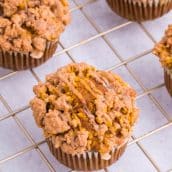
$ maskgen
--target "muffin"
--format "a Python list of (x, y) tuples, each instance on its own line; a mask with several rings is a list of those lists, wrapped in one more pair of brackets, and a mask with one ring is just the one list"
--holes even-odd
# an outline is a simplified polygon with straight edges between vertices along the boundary
[(168, 91), (171, 96), (172, 96), (172, 25), (169, 25), (167, 31), (166, 29), (165, 35), (160, 42), (156, 44), (154, 48), (153, 53), (158, 56), (161, 63), (164, 69), (164, 74), (165, 84)]
[(70, 19), (68, 2), (65, 0), (5, 0), (1, 0), (0, 3), (0, 66), (3, 67), (15, 70), (21, 70), (38, 66), (44, 62), (52, 56), (56, 49), (60, 35), (64, 30)]
[(171, 10), (172, 6), (172, 0), (107, 0), (107, 2), (113, 11), (117, 13), (117, 14), (130, 20), (136, 21), (140, 21), (151, 20), (160, 17), (166, 13)]
[(125, 149), (138, 115), (138, 111), (135, 105), (135, 101), (136, 95), (135, 91), (118, 76), (109, 72), (98, 70), (91, 66), (83, 63), (77, 64), (70, 64), (58, 70), (54, 73), (47, 76), (45, 83), (40, 83), (33, 88), (36, 97), (30, 102), (34, 118), (38, 126), (42, 128), (51, 152), (61, 163), (75, 170), (96, 170), (104, 168), (116, 161), (123, 153)]

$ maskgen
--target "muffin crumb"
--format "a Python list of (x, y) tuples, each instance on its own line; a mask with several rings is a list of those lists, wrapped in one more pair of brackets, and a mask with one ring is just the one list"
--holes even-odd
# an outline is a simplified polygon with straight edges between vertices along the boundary
[[(45, 83), (40, 83), (34, 87), (34, 93), (36, 94), (36, 98), (31, 101), (31, 107), (33, 111), (34, 117), (39, 126), (43, 129), (46, 138), (51, 138), (55, 147), (60, 148), (66, 153), (74, 155), (84, 153), (84, 151), (98, 151), (103, 157), (107, 159), (110, 152), (113, 148), (122, 144), (130, 137), (133, 126), (137, 119), (138, 111), (135, 105), (135, 101), (136, 95), (135, 91), (118, 76), (110, 72), (106, 72), (98, 70), (91, 66), (84, 63), (80, 63), (78, 64), (71, 64), (59, 69), (54, 73), (47, 76)], [(43, 103), (44, 106), (35, 106)], [(45, 106), (46, 108), (46, 114), (45, 111)]]
[(66, 0), (26, 0), (2, 0), (0, 3), (0, 11), (1, 15), (0, 20), (0, 48), (4, 51), (12, 51), (22, 53), (31, 53), (32, 58), (38, 58), (42, 57), (45, 50), (46, 44), (47, 41), (53, 42), (58, 41), (60, 35), (64, 30), (65, 26), (69, 23), (70, 19), (69, 12), (69, 6)]
[(170, 70), (172, 69), (172, 25), (169, 25), (167, 30), (166, 31), (164, 36), (160, 42), (156, 44), (154, 48), (153, 53), (158, 56), (163, 67), (165, 67)]

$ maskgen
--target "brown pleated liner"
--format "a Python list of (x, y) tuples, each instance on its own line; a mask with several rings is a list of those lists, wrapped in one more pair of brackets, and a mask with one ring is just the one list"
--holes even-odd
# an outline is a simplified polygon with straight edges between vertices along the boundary
[(49, 148), (51, 152), (56, 158), (58, 161), (65, 165), (73, 170), (79, 170), (86, 171), (99, 170), (105, 168), (110, 165), (117, 161), (124, 152), (126, 148), (128, 140), (125, 143), (118, 147), (113, 149), (110, 153), (111, 157), (109, 160), (105, 160), (101, 159), (101, 155), (97, 152), (85, 152), (84, 154), (80, 154), (73, 156), (71, 154), (67, 154), (64, 152), (59, 148), (55, 148), (51, 140), (52, 139), (47, 139), (47, 141)]
[(170, 95), (172, 96), (172, 69), (171, 71), (167, 69), (164, 69), (164, 78), (166, 87)]
[(164, 0), (164, 2), (163, 4), (161, 0), (156, 0), (148, 1), (151, 3), (145, 2), (134, 2), (134, 0), (107, 0), (107, 2), (113, 11), (117, 13), (119, 15), (130, 20), (136, 21), (140, 21), (151, 20), (160, 17), (171, 10), (172, 8), (172, 0)]
[(16, 52), (11, 52), (0, 50), (0, 66), (6, 68), (14, 70), (22, 70), (35, 67), (40, 65), (49, 59), (55, 52), (57, 47), (58, 41), (56, 42), (51, 42), (47, 41), (46, 46), (46, 48), (42, 57), (37, 59), (30, 56), (30, 53), (25, 54)]

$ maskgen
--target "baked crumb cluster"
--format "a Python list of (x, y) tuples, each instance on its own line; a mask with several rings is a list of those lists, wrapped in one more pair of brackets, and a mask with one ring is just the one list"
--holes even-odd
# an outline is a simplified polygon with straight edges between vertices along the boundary
[(60, 35), (63, 31), (65, 27), (68, 23), (70, 18), (69, 13), (68, 4), (66, 0), (0, 0), (0, 48), (5, 51), (13, 51), (17, 52), (26, 53), (31, 52), (31, 56), (35, 57), (40, 57), (43, 53), (46, 47), (46, 41), (57, 41)]
[(162, 66), (167, 68), (168, 69), (172, 69), (172, 25), (169, 25), (167, 31), (166, 29), (165, 35), (159, 43), (157, 44), (156, 45), (154, 49), (153, 53), (159, 57), (160, 61), (162, 64)]
[(133, 126), (137, 118), (138, 114), (135, 105), (135, 99), (136, 95), (135, 91), (118, 76), (109, 72), (100, 71), (84, 63), (78, 64), (71, 64), (60, 69), (56, 72), (47, 76), (45, 83), (40, 83), (34, 87), (34, 92), (37, 96), (31, 101), (31, 105), (36, 123), (43, 129), (46, 138), (51, 138), (56, 148), (60, 147), (65, 152), (73, 155), (87, 151), (96, 151), (107, 157), (109, 152), (111, 151), (113, 147), (120, 145), (129, 137)]

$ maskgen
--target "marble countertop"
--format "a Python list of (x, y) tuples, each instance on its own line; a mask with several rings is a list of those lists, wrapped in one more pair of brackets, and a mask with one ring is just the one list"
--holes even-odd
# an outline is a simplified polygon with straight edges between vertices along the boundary
[[(70, 0), (72, 12), (72, 20), (71, 24), (62, 35), (58, 49), (55, 55), (46, 63), (32, 70), (16, 72), (0, 68), (0, 172), (47, 172), (51, 171), (58, 172), (67, 172), (72, 170), (57, 162), (51, 154), (45, 142), (40, 129), (36, 126), (32, 116), (32, 113), (28, 105), (29, 100), (33, 97), (32, 87), (36, 84), (38, 78), (44, 80), (46, 74), (53, 72), (58, 68), (73, 61), (78, 62), (84, 61), (95, 66), (100, 69), (111, 70), (119, 75), (132, 86), (137, 90), (138, 94), (137, 104), (140, 109), (140, 118), (134, 130), (133, 136), (129, 145), (125, 153), (118, 162), (104, 170), (99, 171), (114, 172), (167, 172), (172, 171), (172, 125), (170, 122), (172, 119), (172, 99), (168, 94), (164, 85), (163, 74), (163, 70), (157, 58), (151, 54), (151, 50), (156, 42), (160, 40), (166, 27), (172, 22), (172, 12), (156, 20), (142, 23), (130, 22), (118, 16), (111, 11), (104, 0)], [(85, 6), (82, 8), (78, 7)]]

